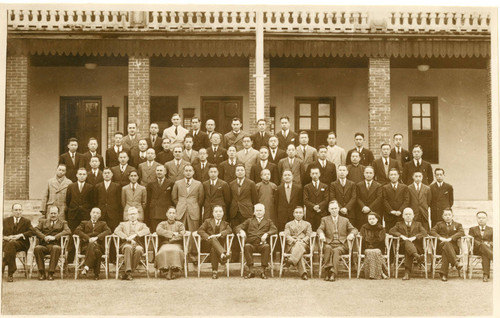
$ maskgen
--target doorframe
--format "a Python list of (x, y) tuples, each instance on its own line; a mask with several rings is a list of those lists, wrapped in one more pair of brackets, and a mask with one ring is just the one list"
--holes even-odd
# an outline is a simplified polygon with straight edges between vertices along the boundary
[(200, 96), (200, 116), (202, 123), (206, 123), (206, 120), (210, 119), (205, 117), (203, 102), (204, 100), (209, 101), (215, 101), (220, 100), (218, 101), (238, 100), (240, 103), (241, 107), (240, 108), (240, 112), (239, 117), (241, 120), (243, 125), (243, 96)]
[[(301, 100), (316, 100), (319, 104), (321, 101), (325, 101), (332, 102), (333, 111), (333, 124), (331, 120), (331, 129), (328, 131), (337, 134), (337, 128), (336, 97), (334, 96), (294, 96), (294, 125), (296, 133), (300, 133), (299, 126), (299, 110), (296, 104)], [(330, 114), (330, 119), (332, 116), (332, 114)], [(311, 118), (313, 118), (312, 115), (311, 113)], [(309, 131), (313, 131), (312, 129)], [(315, 130), (316, 132), (319, 130)], [(311, 140), (311, 135), (310, 138)]]

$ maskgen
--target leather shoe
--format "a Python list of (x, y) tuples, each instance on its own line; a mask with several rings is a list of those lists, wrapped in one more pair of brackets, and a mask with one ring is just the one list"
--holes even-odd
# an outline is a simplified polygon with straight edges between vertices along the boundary
[(45, 273), (40, 273), (38, 277), (38, 281), (39, 280), (41, 281), (46, 280), (46, 276)]
[(221, 254), (221, 255), (220, 259), (222, 264), (225, 264), (227, 260), (227, 256), (225, 254)]
[(7, 283), (8, 282), (13, 282), (13, 276), (12, 275), (8, 275)]
[(456, 263), (455, 268), (456, 266), (457, 271), (459, 271), (459, 272), (463, 269), (463, 265), (460, 263)]
[(212, 275), (212, 279), (218, 279), (218, 273), (217, 272), (213, 272)]
[(405, 273), (404, 278), (403, 276), (402, 280), (409, 280), (410, 278), (409, 273)]
[(308, 277), (307, 273), (303, 273), (301, 276), (301, 279), (304, 280), (308, 280)]
[(336, 281), (336, 278), (334, 273), (331, 273), (331, 275), (329, 281), (333, 282)]
[(95, 281), (99, 280), (99, 275), (95, 275), (94, 278), (94, 280), (97, 280)]
[(129, 274), (127, 274), (126, 279), (126, 280), (131, 281), (133, 280), (133, 277)]
[(418, 265), (425, 265), (425, 260), (424, 255), (420, 255), (417, 260)]
[(254, 278), (255, 276), (256, 275), (252, 272), (249, 273), (243, 277), (246, 279)]
[(447, 275), (443, 274), (440, 273), (441, 280), (444, 282), (445, 282), (449, 279), (447, 279)]
[(330, 280), (330, 275), (326, 274), (325, 277), (326, 278), (323, 280), (328, 281)]
[(483, 275), (483, 282), (488, 282), (489, 280), (489, 279), (488, 275)]
[(261, 276), (262, 279), (268, 279), (268, 277), (265, 272), (262, 272), (260, 276)]
[(53, 281), (54, 280), (53, 273), (49, 273), (48, 275), (48, 279), (49, 281)]
[(85, 277), (86, 277), (88, 272), (85, 268), (81, 271), (81, 275)]

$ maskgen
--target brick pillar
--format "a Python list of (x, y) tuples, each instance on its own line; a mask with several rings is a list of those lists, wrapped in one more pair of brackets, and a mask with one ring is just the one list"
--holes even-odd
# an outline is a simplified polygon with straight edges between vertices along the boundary
[(390, 63), (390, 58), (369, 58), (369, 81), (368, 85), (369, 93), (369, 108), (368, 135), (369, 147), (376, 156), (378, 156), (381, 143), (390, 141)]
[(5, 167), (4, 194), (6, 200), (25, 200), (29, 199), (29, 132), (30, 128), (29, 119), (29, 56), (8, 56), (6, 66), (6, 109), (5, 132)]
[(488, 176), (488, 200), (493, 200), (492, 185), (492, 104), (491, 87), (492, 89), (491, 82), (491, 62), (489, 59), (487, 62), (487, 81), (486, 85), (487, 91), (487, 154)]
[[(256, 79), (254, 75), (256, 74), (256, 65), (254, 56), (250, 56), (249, 59), (249, 114), (250, 126), (243, 129), (249, 132), (253, 132), (257, 131), (257, 126), (256, 122), (259, 118), (256, 117)], [(265, 118), (268, 124), (268, 129), (270, 125), (270, 59), (265, 57), (264, 58), (264, 73), (266, 76), (264, 79), (264, 110)]]
[(149, 133), (150, 115), (150, 62), (149, 57), (141, 57), (129, 56), (128, 75), (128, 121), (133, 121), (137, 123), (138, 133), (141, 136), (145, 136)]

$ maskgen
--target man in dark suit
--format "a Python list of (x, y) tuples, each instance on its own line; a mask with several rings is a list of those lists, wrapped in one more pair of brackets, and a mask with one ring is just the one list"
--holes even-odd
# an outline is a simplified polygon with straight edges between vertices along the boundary
[(445, 173), (443, 168), (436, 168), (434, 172), (436, 181), (430, 185), (431, 195), (431, 218), (432, 224), (437, 224), (437, 222), (441, 220), (442, 213), (445, 208), (452, 208), (454, 201), (454, 194), (452, 185), (444, 182), (444, 177)]
[(408, 186), (408, 188), (410, 199), (409, 205), (413, 210), (415, 214), (415, 220), (419, 221), (427, 230), (436, 224), (430, 224), (429, 220), (430, 214), (429, 208), (431, 203), (432, 197), (430, 187), (422, 183), (422, 172), (416, 171), (413, 176), (414, 182)]
[(312, 230), (316, 231), (319, 226), (321, 222), (321, 218), (327, 215), (327, 208), (329, 200), (329, 192), (328, 185), (320, 181), (320, 172), (319, 168), (314, 168), (310, 170), (310, 175), (312, 182), (306, 185), (303, 190), (304, 204), (306, 207), (306, 219), (312, 226)]
[(220, 145), (221, 141), (222, 135), (218, 133), (214, 133), (211, 138), (210, 140), (211, 144), (207, 149), (207, 160), (212, 164), (219, 166), (223, 161), (227, 160), (227, 150), (225, 149)]
[(101, 216), (101, 212), (99, 208), (95, 207), (90, 211), (90, 220), (86, 221), (82, 221), (76, 229), (74, 233), (80, 237), (80, 249), (82, 253), (85, 253), (84, 266), (81, 275), (86, 276), (91, 267), (93, 270), (94, 276), (94, 280), (99, 280), (99, 276), (101, 264), (102, 256), (104, 252), (105, 244), (104, 240), (106, 236), (112, 233), (105, 221), (99, 220)]
[(209, 179), (209, 169), (212, 164), (210, 164), (207, 160), (207, 150), (204, 148), (200, 148), (198, 153), (199, 159), (196, 163), (193, 164), (194, 172), (194, 179), (195, 179), (203, 183)]
[(146, 162), (147, 160), (147, 151), (148, 147), (146, 139), (140, 139), (138, 142), (138, 147), (131, 150), (131, 156), (129, 162), (130, 165), (137, 169), (140, 164)]
[(277, 166), (269, 161), (269, 150), (267, 146), (262, 146), (259, 150), (259, 159), (251, 168), (250, 175), (250, 179), (254, 181), (256, 184), (262, 181), (261, 176), (261, 171), (265, 169), (269, 170), (271, 174), (271, 179), (269, 180), (275, 184), (275, 185), (279, 185), (280, 178), (279, 178)]
[(50, 254), (50, 260), (48, 274), (48, 280), (54, 280), (53, 276), (61, 254), (61, 237), (67, 235), (71, 235), (71, 231), (66, 221), (61, 220), (58, 215), (60, 213), (57, 206), (51, 206), (47, 214), (47, 218), (40, 219), (38, 225), (34, 229), (36, 235), (39, 239), (39, 244), (34, 249), (34, 254), (39, 272), (38, 280), (43, 280), (47, 279), (45, 272), (45, 255)]
[[(214, 133), (219, 133), (215, 131), (216, 125), (214, 120), (212, 119), (208, 119), (206, 122), (205, 126), (207, 135), (210, 141)], [(222, 135), (221, 136), (222, 138)]]
[(97, 152), (98, 146), (98, 142), (96, 138), (92, 137), (91, 136), (88, 143), (88, 147), (89, 151), (83, 154), (84, 166), (88, 172), (91, 168), (90, 163), (91, 158), (94, 157), (98, 157), (100, 163), (98, 168), (102, 171), (104, 168), (104, 160), (103, 156), (98, 153)]
[(101, 219), (105, 221), (112, 231), (117, 227), (122, 220), (123, 216), (123, 213), (121, 205), (121, 190), (122, 188), (119, 183), (112, 181), (113, 173), (111, 169), (108, 167), (103, 170), (103, 181), (97, 184), (96, 185), (94, 190), (95, 196), (95, 204), (101, 211)]
[(312, 163), (308, 166), (307, 171), (305, 177), (307, 183), (311, 183), (310, 174), (310, 170), (313, 168), (318, 168), (320, 172), (320, 181), (325, 184), (329, 185), (337, 179), (337, 170), (335, 164), (327, 160), (327, 156), (328, 150), (325, 146), (322, 145), (318, 147), (318, 160)]
[(283, 173), (283, 180), (282, 184), (277, 187), (275, 200), (276, 215), (271, 217), (272, 220), (275, 221), (279, 231), (283, 231), (287, 222), (293, 220), (293, 212), (296, 207), (303, 205), (303, 193), (301, 185), (293, 182), (293, 176), (291, 170), (285, 170)]
[(78, 148), (78, 140), (75, 138), (69, 138), (67, 147), (70, 150), (59, 157), (59, 164), (65, 164), (67, 169), (66, 173), (66, 177), (70, 179), (73, 182), (75, 182), (77, 178), (76, 177), (77, 170), (85, 164), (83, 155), (76, 152)]
[(122, 143), (125, 148), (130, 150), (131, 152), (132, 153), (137, 150), (138, 147), (139, 137), (137, 133), (137, 123), (135, 122), (128, 122), (127, 129), (128, 134), (123, 138), (123, 143)]
[(93, 186), (94, 186), (98, 183), (102, 182), (103, 180), (102, 171), (98, 168), (100, 167), (100, 163), (99, 158), (96, 156), (90, 159), (90, 169), (87, 170), (87, 179), (86, 181)]
[(156, 160), (159, 163), (163, 165), (168, 162), (174, 159), (174, 157), (173, 153), (170, 149), (170, 139), (166, 138), (162, 140), (162, 144), (161, 145), (162, 149), (161, 151), (157, 153)]
[(422, 172), (423, 177), (422, 182), (426, 185), (430, 185), (433, 181), (433, 174), (432, 167), (430, 163), (422, 159), (423, 150), (422, 146), (417, 144), (413, 146), (413, 159), (405, 164), (403, 168), (403, 182), (408, 185), (413, 182), (413, 176), (414, 172), (418, 171)]
[(12, 216), (3, 219), (3, 245), (2, 275), (6, 265), (8, 268), (8, 282), (13, 282), (13, 275), (17, 269), (16, 262), (16, 256), (17, 252), (26, 251), (29, 249), (29, 237), (35, 234), (30, 221), (26, 218), (22, 217), (23, 209), (21, 203), (14, 203), (12, 206)]
[(391, 182), (389, 178), (389, 173), (393, 168), (397, 168), (399, 176), (402, 169), (397, 160), (392, 159), (389, 157), (390, 153), (390, 149), (391, 149), (389, 144), (383, 143), (381, 149), (382, 157), (373, 161), (373, 166), (375, 173), (375, 180), (383, 186)]
[(279, 143), (278, 144), (279, 148), (283, 150), (284, 151), (287, 149), (288, 145), (293, 144), (294, 146), (298, 146), (299, 144), (299, 138), (298, 134), (290, 130), (290, 121), (288, 116), (282, 116), (280, 119), (281, 129), (276, 135), (277, 138)]
[(130, 149), (126, 148), (122, 145), (123, 139), (123, 133), (121, 132), (115, 132), (114, 137), (114, 145), (107, 149), (105, 157), (106, 157), (106, 166), (111, 168), (116, 166), (120, 164), (119, 159), (119, 155), (122, 151), (127, 153), (127, 157), (130, 158), (131, 156)]
[(382, 186), (377, 182), (373, 180), (374, 176), (374, 172), (373, 167), (369, 166), (365, 168), (364, 174), (365, 180), (360, 182), (356, 184), (358, 208), (357, 213), (357, 224), (359, 228), (364, 224), (367, 223), (367, 213), (372, 212), (380, 213), (382, 198)]
[(208, 148), (210, 145), (210, 141), (207, 134), (199, 129), (201, 124), (199, 117), (193, 117), (191, 120), (192, 129), (189, 131), (188, 135), (192, 136), (193, 138), (193, 146), (192, 148), (197, 151), (198, 151), (202, 148)]
[(268, 147), (268, 142), (271, 135), (267, 131), (267, 124), (265, 119), (259, 119), (257, 123), (257, 127), (258, 131), (251, 136), (251, 137), (253, 144), (253, 148), (256, 149), (261, 149), (262, 145)]
[(166, 212), (169, 207), (173, 206), (172, 197), (172, 191), (174, 183), (173, 181), (166, 178), (166, 170), (165, 166), (161, 165), (156, 167), (156, 180), (148, 184), (146, 188), (147, 190), (147, 210), (145, 218), (145, 222), (154, 233), (159, 223), (166, 220)]
[(204, 205), (203, 220), (209, 219), (212, 215), (212, 212), (215, 206), (221, 206), (223, 210), (224, 217), (226, 218), (226, 214), (227, 208), (231, 203), (231, 190), (228, 183), (218, 178), (219, 172), (216, 166), (211, 165), (209, 168), (208, 174), (210, 179), (204, 182), (203, 183), (205, 197), (204, 201)]
[(438, 222), (431, 230), (429, 234), (438, 238), (438, 242), (437, 249), (437, 253), (442, 255), (441, 269), (439, 271), (442, 281), (447, 281), (448, 279), (449, 265), (456, 268), (459, 273), (463, 265), (459, 262), (457, 262), (457, 254), (459, 253), (458, 240), (465, 235), (462, 224), (458, 223), (453, 220), (453, 213), (451, 209), (445, 209), (442, 216), (443, 221)]
[(390, 229), (398, 222), (402, 221), (402, 215), (404, 210), (408, 207), (410, 202), (408, 186), (399, 182), (399, 170), (396, 168), (392, 168), (389, 173), (390, 183), (383, 186), (382, 189), (384, 217), (385, 226), (386, 230)]
[(237, 151), (235, 146), (230, 146), (227, 150), (228, 159), (220, 164), (218, 168), (219, 168), (219, 177), (223, 180), (227, 182), (228, 184), (235, 180), (236, 178), (236, 166), (237, 162), (236, 155)]
[(347, 165), (351, 164), (351, 155), (352, 151), (357, 151), (360, 155), (360, 164), (366, 166), (368, 166), (372, 164), (375, 158), (374, 157), (373, 153), (368, 149), (363, 147), (364, 141), (364, 134), (360, 132), (356, 132), (354, 136), (355, 146), (356, 147), (348, 151), (346, 158), (346, 163)]
[(150, 124), (150, 133), (146, 139), (147, 143), (147, 148), (153, 148), (155, 151), (156, 155), (157, 155), (163, 150), (162, 145), (162, 140), (161, 136), (158, 135), (159, 129), (159, 128), (158, 124), (154, 122)]
[(262, 270), (260, 275), (262, 279), (267, 279), (266, 271), (269, 264), (271, 249), (270, 245), (268, 241), (271, 235), (277, 234), (278, 232), (276, 227), (270, 219), (264, 218), (265, 210), (265, 206), (259, 203), (254, 206), (254, 216), (249, 218), (235, 228), (235, 232), (239, 234), (246, 239), (244, 248), (245, 260), (248, 267), (249, 271), (245, 277), (245, 279), (254, 278), (255, 274), (253, 267), (254, 264), (253, 259), (253, 253), (261, 253), (261, 264)]
[[(287, 157), (287, 154), (285, 150), (281, 149), (278, 147), (279, 143), (277, 136), (271, 136), (268, 141), (269, 145), (269, 155), (268, 160), (272, 163), (276, 165), (278, 165), (279, 161), (282, 159)], [(279, 176), (279, 179), (281, 183), (281, 177), (283, 176)]]
[(127, 152), (124, 151), (119, 154), (119, 164), (111, 168), (111, 170), (113, 173), (113, 181), (118, 183), (122, 187), (130, 183), (129, 176), (130, 172), (135, 171), (136, 171), (136, 169), (128, 164), (129, 160), (129, 156), (128, 156)]
[(405, 208), (403, 211), (402, 221), (398, 221), (393, 227), (389, 228), (386, 222), (386, 229), (389, 229), (387, 233), (400, 238), (400, 248), (404, 251), (405, 259), (405, 274), (402, 280), (409, 280), (411, 275), (413, 262), (416, 261), (420, 265), (424, 263), (423, 239), (427, 232), (420, 222), (414, 220), (414, 214), (412, 208)]
[(357, 227), (356, 216), (355, 208), (356, 208), (357, 199), (356, 184), (352, 181), (347, 179), (348, 171), (346, 165), (340, 165), (338, 168), (338, 179), (330, 184), (329, 189), (329, 201), (336, 200), (339, 206), (340, 210), (340, 215), (349, 219), (349, 221), (353, 226)]
[(229, 146), (233, 145), (235, 146), (237, 151), (239, 151), (243, 149), (243, 138), (246, 136), (250, 136), (250, 134), (242, 130), (241, 131), (242, 126), (242, 122), (240, 118), (236, 117), (232, 119), (231, 128), (232, 126), (232, 131), (225, 134), (224, 137), (224, 147), (228, 150)]
[[(411, 155), (408, 150), (402, 148), (403, 135), (400, 133), (396, 133), (393, 137), (394, 143), (394, 147), (391, 151), (390, 156), (390, 158), (397, 160), (400, 164), (401, 169), (403, 168), (405, 163), (409, 161), (411, 161)], [(400, 171), (400, 174), (402, 174), (402, 171)]]
[(468, 234), (474, 238), (473, 254), (482, 256), (483, 282), (488, 282), (490, 275), (490, 270), (491, 262), (493, 259), (493, 228), (487, 225), (487, 213), (483, 211), (479, 211), (476, 215), (478, 226), (471, 227)]

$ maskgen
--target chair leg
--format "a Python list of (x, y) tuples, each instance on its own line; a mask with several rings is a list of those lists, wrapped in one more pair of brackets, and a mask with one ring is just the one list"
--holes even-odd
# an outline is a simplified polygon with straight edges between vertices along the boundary
[(273, 256), (271, 252), (271, 260), (270, 258), (271, 264), (271, 277), (274, 277), (274, 267)]
[(279, 278), (283, 277), (282, 276), (283, 268), (284, 257), (284, 253), (282, 253), (281, 258), (279, 273)]
[(106, 257), (105, 260), (105, 278), (108, 279), (109, 273), (109, 268), (108, 257)]
[(75, 255), (74, 264), (74, 268), (75, 272), (74, 279), (77, 280), (78, 276), (79, 263), (78, 259), (78, 255)]
[(349, 264), (348, 262), (348, 276), (350, 280), (351, 278), (351, 267), (352, 269), (351, 265), (352, 267), (351, 259), (351, 255), (349, 255), (348, 260)]
[(229, 279), (229, 273), (230, 267), (229, 269), (230, 264), (228, 258), (226, 261), (226, 274)]
[(244, 254), (242, 250), (241, 253), (241, 266), (240, 270), (241, 274), (241, 277), (243, 277), (244, 269)]
[(361, 255), (362, 254), (358, 253), (357, 262), (357, 277), (359, 280), (361, 268)]
[(200, 252), (198, 252), (197, 259), (197, 270), (198, 278), (200, 277), (201, 273), (201, 265), (200, 260), (201, 262)]

